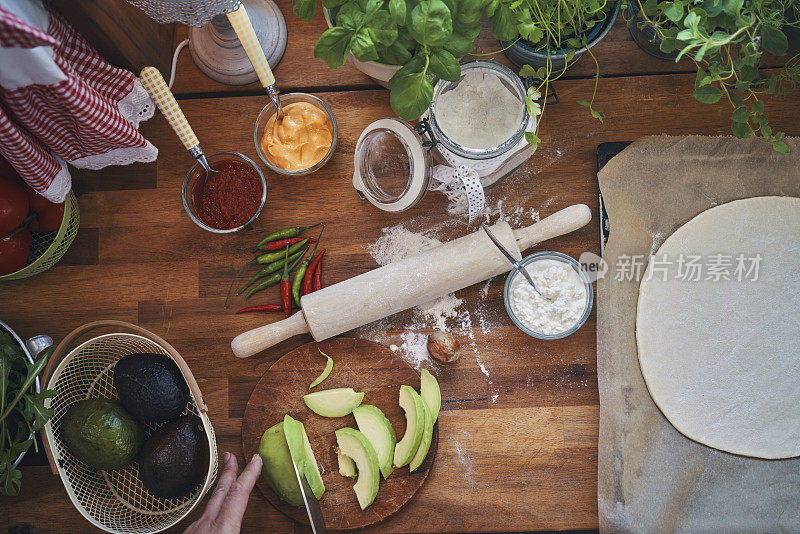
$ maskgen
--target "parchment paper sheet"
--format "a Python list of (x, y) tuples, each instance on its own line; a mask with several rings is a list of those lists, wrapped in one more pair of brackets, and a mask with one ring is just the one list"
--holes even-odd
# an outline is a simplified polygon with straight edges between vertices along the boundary
[[(789, 139), (790, 155), (779, 154), (764, 142), (731, 138), (658, 136), (642, 138), (611, 160), (599, 174), (600, 187), (611, 222), (611, 235), (604, 254), (610, 270), (598, 283), (598, 374), (600, 401), (598, 504), (601, 532), (644, 532), (777, 531), (800, 532), (800, 459), (771, 461), (748, 458), (717, 451), (690, 440), (675, 430), (654, 404), (648, 392), (639, 367), (635, 334), (635, 319), (639, 282), (614, 280), (618, 256), (655, 253), (663, 241), (681, 225), (707, 208), (741, 198), (770, 195), (800, 196), (800, 141)], [(799, 410), (800, 406), (786, 406), (786, 410)]]

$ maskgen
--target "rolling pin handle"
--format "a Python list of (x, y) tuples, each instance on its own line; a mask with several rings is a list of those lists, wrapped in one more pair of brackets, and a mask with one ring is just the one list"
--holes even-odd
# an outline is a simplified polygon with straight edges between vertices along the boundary
[(592, 216), (589, 207), (584, 204), (576, 204), (563, 209), (530, 226), (513, 231), (520, 251), (524, 251), (536, 244), (571, 232), (581, 228), (590, 222)]
[(239, 335), (232, 340), (231, 345), (232, 350), (237, 358), (247, 358), (294, 336), (310, 332), (302, 310), (286, 319), (250, 330)]

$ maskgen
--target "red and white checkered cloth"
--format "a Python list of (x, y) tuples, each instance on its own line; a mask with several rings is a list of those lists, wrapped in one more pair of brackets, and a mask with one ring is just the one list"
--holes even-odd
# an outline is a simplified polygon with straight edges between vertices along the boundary
[(8, 160), (27, 183), (52, 201), (62, 202), (71, 187), (71, 179), (65, 161), (79, 168), (99, 169), (108, 165), (155, 160), (158, 150), (137, 131), (138, 122), (152, 117), (154, 105), (134, 75), (128, 71), (111, 66), (58, 14), (38, 0), (0, 0), (0, 153)]

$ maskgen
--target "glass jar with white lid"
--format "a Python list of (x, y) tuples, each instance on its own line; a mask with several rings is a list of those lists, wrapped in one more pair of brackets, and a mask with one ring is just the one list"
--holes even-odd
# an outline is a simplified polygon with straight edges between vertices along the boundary
[[(525, 140), (525, 131), (536, 131), (537, 124), (536, 117), (529, 115), (525, 104), (526, 87), (521, 79), (510, 69), (494, 61), (477, 60), (462, 63), (460, 81), (454, 82), (440, 79), (435, 85), (431, 105), (416, 127), (396, 118), (379, 119), (363, 130), (355, 148), (353, 184), (361, 196), (384, 211), (397, 212), (409, 209), (418, 203), (428, 190), (459, 190), (468, 195), (471, 211), (477, 201), (483, 203), (483, 188), (490, 186), (507, 176), (527, 161), (533, 152), (533, 147)], [(481, 109), (487, 119), (492, 120), (492, 112), (505, 112), (506, 135), (489, 143), (483, 139), (473, 147), (464, 143), (457, 127), (459, 117), (455, 117), (455, 129), (453, 115), (464, 111), (446, 107), (461, 103), (445, 96), (461, 84), (474, 82), (478, 77), (492, 78), (492, 83), (499, 83), (508, 93), (503, 95), (511, 110)]]

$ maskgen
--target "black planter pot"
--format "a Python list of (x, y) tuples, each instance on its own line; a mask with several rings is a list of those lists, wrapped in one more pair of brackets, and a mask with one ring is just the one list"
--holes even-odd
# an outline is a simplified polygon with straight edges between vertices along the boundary
[(677, 50), (670, 53), (663, 52), (660, 47), (662, 40), (657, 30), (654, 25), (644, 20), (636, 0), (631, 0), (628, 4), (625, 14), (625, 19), (628, 25), (629, 32), (636, 43), (642, 50), (654, 57), (665, 60), (675, 61), (679, 53)]
[[(789, 44), (789, 50), (796, 53), (800, 51), (800, 28), (793, 26), (784, 26), (783, 31), (787, 36)], [(786, 19), (792, 22), (797, 22), (800, 18), (800, 11), (796, 8), (790, 8), (790, 12), (787, 12)]]
[[(592, 47), (604, 37), (613, 25), (619, 13), (622, 1), (617, 0), (614, 8), (603, 23), (595, 26), (587, 37), (588, 45), (576, 51), (574, 57), (567, 62), (567, 50), (559, 50), (550, 54), (553, 71), (559, 72), (575, 63), (587, 49)], [(519, 40), (515, 42), (507, 41), (500, 41), (505, 54), (516, 66), (521, 67), (526, 64), (536, 68), (547, 65), (547, 54), (539, 51), (526, 41)]]

